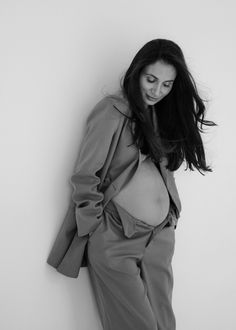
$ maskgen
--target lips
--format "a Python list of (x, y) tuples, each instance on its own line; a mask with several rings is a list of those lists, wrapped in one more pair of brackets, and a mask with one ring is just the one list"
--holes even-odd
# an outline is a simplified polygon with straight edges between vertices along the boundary
[(154, 98), (146, 94), (146, 96), (149, 100), (154, 101), (158, 101), (158, 99), (156, 98)]

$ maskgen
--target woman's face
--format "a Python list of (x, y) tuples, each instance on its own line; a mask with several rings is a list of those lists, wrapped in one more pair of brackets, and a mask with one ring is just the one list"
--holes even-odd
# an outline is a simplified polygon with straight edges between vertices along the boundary
[(173, 65), (168, 64), (160, 60), (159, 60), (153, 64), (146, 66), (141, 73), (140, 78), (140, 87), (141, 93), (144, 103), (146, 107), (149, 105), (153, 105), (158, 102), (166, 96), (171, 90), (175, 79), (177, 74), (176, 70)]

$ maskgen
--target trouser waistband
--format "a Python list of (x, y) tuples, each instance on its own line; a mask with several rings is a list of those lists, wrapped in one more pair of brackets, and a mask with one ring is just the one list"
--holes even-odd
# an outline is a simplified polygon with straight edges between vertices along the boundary
[(172, 225), (172, 221), (171, 221), (174, 215), (174, 210), (172, 205), (170, 202), (170, 205), (168, 213), (166, 217), (161, 223), (156, 226), (151, 225), (141, 220), (136, 218), (126, 211), (126, 210), (113, 200), (110, 200), (106, 205), (104, 209), (105, 210), (106, 210), (113, 215), (116, 219), (116, 220), (121, 221), (124, 231), (124, 232), (127, 237), (131, 237), (134, 233), (141, 230), (148, 231), (152, 231), (153, 233), (154, 234), (159, 231), (166, 226), (171, 225)]

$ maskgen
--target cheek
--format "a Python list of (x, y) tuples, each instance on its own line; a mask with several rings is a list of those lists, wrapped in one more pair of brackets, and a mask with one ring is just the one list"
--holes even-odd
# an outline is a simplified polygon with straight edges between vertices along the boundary
[(143, 87), (143, 91), (148, 92), (152, 89), (152, 85), (151, 87), (150, 84), (145, 84), (144, 82)]
[(147, 89), (145, 87), (145, 86), (144, 82), (141, 80), (140, 82), (140, 86), (141, 90)]
[(149, 84), (145, 81), (146, 80), (141, 78), (140, 81), (140, 86), (141, 90), (146, 91), (149, 89), (150, 89), (150, 88)]
[(164, 93), (164, 97), (165, 96), (169, 94), (171, 90), (171, 89), (164, 91), (163, 95)]

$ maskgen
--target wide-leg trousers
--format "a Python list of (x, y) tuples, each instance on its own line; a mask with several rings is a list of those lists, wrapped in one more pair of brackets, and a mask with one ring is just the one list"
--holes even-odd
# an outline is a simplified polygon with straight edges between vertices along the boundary
[(175, 245), (175, 228), (173, 220), (174, 214), (171, 204), (168, 215), (161, 224), (154, 226), (135, 218), (117, 203), (112, 200), (104, 207), (104, 219), (90, 236), (87, 247), (88, 265), (88, 270), (96, 300), (101, 321), (104, 330), (176, 330), (175, 316), (172, 307), (173, 273), (171, 264)]

